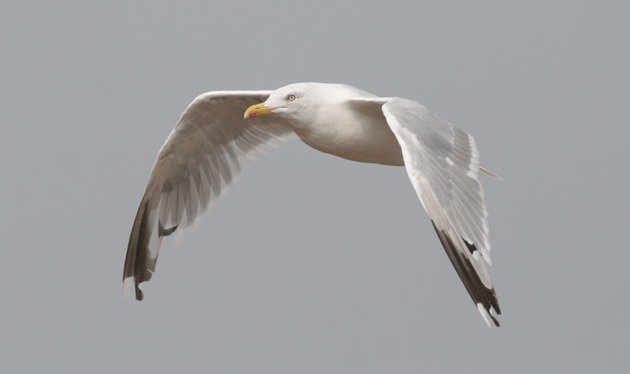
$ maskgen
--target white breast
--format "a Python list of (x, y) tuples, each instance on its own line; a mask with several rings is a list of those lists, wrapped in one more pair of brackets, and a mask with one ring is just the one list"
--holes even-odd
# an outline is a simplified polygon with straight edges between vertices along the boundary
[(295, 129), (297, 135), (308, 145), (317, 150), (343, 158), (355, 161), (400, 166), (404, 165), (400, 146), (382, 114), (369, 114), (349, 109), (348, 105), (327, 105), (320, 108), (316, 116), (311, 117), (309, 124)]

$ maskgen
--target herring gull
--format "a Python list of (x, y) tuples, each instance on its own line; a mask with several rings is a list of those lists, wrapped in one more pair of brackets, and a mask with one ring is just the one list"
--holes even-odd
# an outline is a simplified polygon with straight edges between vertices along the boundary
[(126, 289), (134, 286), (137, 300), (143, 299), (142, 283), (150, 280), (154, 272), (162, 238), (193, 224), (196, 220), (233, 180), (240, 168), (241, 159), (250, 158), (288, 138), (296, 136), (313, 149), (353, 161), (405, 167), (409, 178), (451, 262), (486, 323), (499, 326), (500, 307), (486, 265), (491, 264), (487, 212), (478, 175), (480, 171), (497, 176), (479, 166), (479, 155), (473, 137), (433, 114), (418, 102), (396, 97), (379, 97), (348, 85), (315, 83), (295, 83), (270, 91), (213, 91), (198, 96), (186, 109), (158, 153), (132, 227), (124, 266), (123, 283)]

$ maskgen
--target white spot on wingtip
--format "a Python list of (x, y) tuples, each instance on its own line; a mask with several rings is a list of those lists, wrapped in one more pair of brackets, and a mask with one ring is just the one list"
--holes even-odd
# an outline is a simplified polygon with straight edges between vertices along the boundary
[(123, 280), (123, 294), (125, 299), (129, 297), (130, 291), (133, 290), (134, 284), (134, 277), (132, 276), (130, 277), (128, 277)]
[(477, 250), (472, 253), (472, 257), (476, 260), (479, 261), (481, 260), (481, 256), (479, 252), (479, 250), (478, 252)]
[(499, 319), (498, 315), (494, 308), (494, 307), (491, 306), (490, 311), (490, 315), (496, 319), (497, 320)]
[(454, 162), (449, 158), (451, 157), (446, 157), (445, 159), (446, 161), (449, 166), (453, 166), (454, 164)]
[(479, 312), (485, 321), (487, 323), (488, 327), (492, 328), (492, 323), (491, 318), (488, 312), (485, 308), (481, 302), (480, 302), (476, 304)]

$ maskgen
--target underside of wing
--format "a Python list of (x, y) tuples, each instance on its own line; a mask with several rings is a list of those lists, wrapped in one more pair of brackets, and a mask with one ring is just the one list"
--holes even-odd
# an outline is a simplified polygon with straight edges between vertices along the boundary
[(387, 122), (400, 144), (407, 172), (421, 202), (432, 222), (436, 232), (450, 260), (485, 321), (499, 326), (498, 315), (501, 313), (498, 302), (486, 265), (491, 263), (490, 256), (489, 232), (487, 224), (487, 213), (482, 188), (477, 176), (480, 170), (478, 153), (473, 137), (433, 115), (423, 106), (416, 102), (398, 98), (380, 98), (378, 99), (357, 99), (367, 105), (380, 106)]
[(290, 137), (294, 133), (285, 125), (273, 122), (269, 118), (243, 119), (243, 112), (250, 106), (264, 101), (269, 95), (269, 91), (228, 91), (205, 93), (196, 98), (184, 112), (159, 152), (152, 170), (131, 231), (124, 269), (123, 280), (125, 288), (135, 285), (136, 299), (141, 300), (143, 295), (140, 285), (150, 279), (155, 270), (161, 239), (193, 224), (198, 217), (206, 211), (210, 203), (221, 195), (240, 170), (240, 160), (250, 158)]

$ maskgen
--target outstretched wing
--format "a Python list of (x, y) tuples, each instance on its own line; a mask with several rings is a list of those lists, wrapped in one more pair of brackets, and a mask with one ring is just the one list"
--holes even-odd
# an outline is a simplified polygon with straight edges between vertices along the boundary
[(176, 126), (166, 140), (159, 152), (152, 170), (131, 231), (124, 268), (123, 281), (125, 289), (134, 283), (137, 300), (144, 298), (139, 284), (150, 280), (155, 270), (159, 249), (162, 238), (193, 224), (196, 219), (207, 210), (209, 203), (220, 196), (225, 187), (231, 183), (240, 169), (240, 160), (253, 156), (294, 134), (286, 125), (275, 123), (269, 118), (243, 119), (243, 112), (251, 105), (265, 101), (271, 91), (229, 91), (224, 92), (208, 92), (197, 97), (182, 114)]
[(414, 101), (397, 98), (353, 99), (359, 105), (379, 105), (389, 126), (400, 144), (407, 172), (421, 202), (432, 222), (436, 232), (449, 258), (485, 321), (490, 325), (491, 320), (499, 327), (498, 317), (500, 309), (492, 283), (484, 262), (491, 263), (490, 256), (489, 230), (487, 224), (487, 211), (485, 205), (483, 192), (478, 177), (480, 169), (478, 152), (473, 137), (432, 114), (425, 107)]

